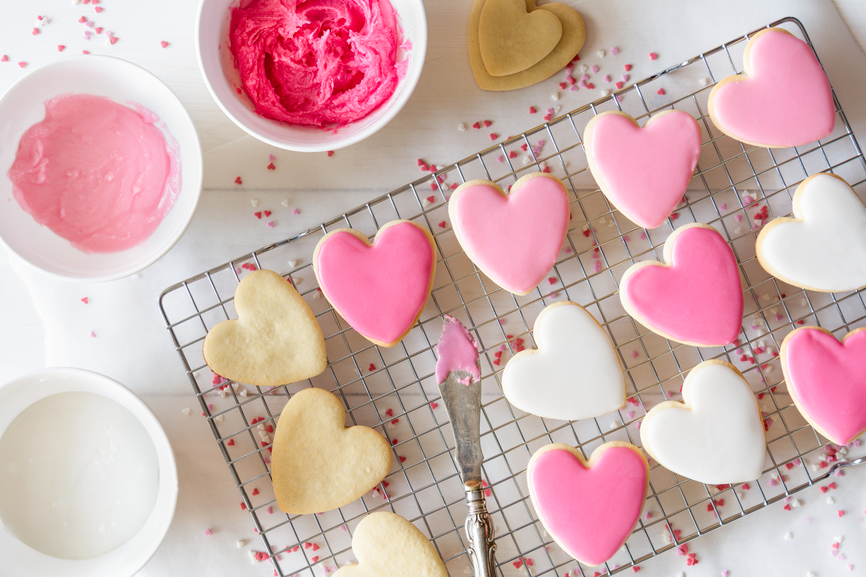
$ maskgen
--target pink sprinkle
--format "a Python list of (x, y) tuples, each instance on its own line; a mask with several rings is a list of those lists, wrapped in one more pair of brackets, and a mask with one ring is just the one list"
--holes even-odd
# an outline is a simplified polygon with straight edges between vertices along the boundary
[(604, 77), (604, 81), (610, 83), (612, 80), (609, 74)]
[(649, 56), (651, 60), (656, 60), (658, 57), (659, 56), (655, 53), (650, 53)]
[(82, 303), (87, 304), (88, 304), (89, 300), (88, 297), (84, 297), (80, 299)]
[(35, 26), (32, 30), (32, 35), (38, 35), (40, 32), (41, 31), (37, 28)]
[(118, 37), (110, 37), (110, 42), (113, 46), (119, 39)]
[(301, 214), (300, 210), (297, 208), (295, 208), (292, 212), (293, 215), (297, 215)]
[(267, 226), (270, 228), (274, 228), (274, 221), (271, 221), (267, 223)]
[(8, 60), (8, 56), (6, 55), (2, 55), (2, 57), (0, 57), (0, 62), (7, 62)]
[(26, 62), (22, 61), (20, 62), (18, 62), (18, 64), (20, 68), (24, 68), (27, 64)]
[(837, 513), (838, 517), (843, 517), (845, 515), (845, 511), (843, 510), (838, 510)]
[(632, 418), (634, 417), (635, 413), (635, 411), (629, 411), (627, 414), (627, 418), (631, 419)]
[(495, 140), (499, 138), (499, 135), (495, 133), (490, 133), (489, 136), (490, 140)]
[(736, 214), (735, 217), (736, 222), (741, 222), (743, 217), (742, 216), (741, 214)]
[(80, 23), (85, 23), (87, 20), (85, 16), (81, 16), (78, 21)]
[(723, 203), (719, 205), (719, 208), (722, 210), (726, 210), (727, 208), (727, 204), (725, 203)]
[(97, 13), (101, 13), (103, 10), (103, 8), (101, 7), (96, 7), (95, 10)]
[(276, 160), (276, 159), (275, 155), (271, 154), (269, 154), (269, 160), (272, 162)]
[(621, 76), (621, 78), (623, 82), (627, 82), (630, 78), (630, 75), (626, 74), (625, 74)]
[(619, 53), (619, 49), (617, 47), (613, 47), (611, 50), (611, 54), (615, 55)]
[(637, 358), (639, 357), (639, 353), (637, 350), (633, 350), (632, 353), (632, 358)]
[(160, 44), (162, 48), (166, 48), (169, 44), (168, 42), (163, 40), (163, 41), (160, 42)]
[(664, 95), (666, 94), (663, 88), (660, 88), (657, 92), (658, 95)]
[(82, 50), (82, 54), (90, 54), (90, 52), (86, 50)]
[(89, 337), (94, 338), (96, 337), (96, 333), (94, 331), (90, 331)]
[(273, 514), (273, 507), (271, 506), (272, 507), (268, 507), (266, 511), (267, 511), (268, 514)]
[(593, 65), (592, 68), (591, 67), (593, 73), (597, 73), (599, 70), (598, 66), (597, 65)]
[(601, 261), (595, 261), (594, 270), (596, 273), (600, 272), (602, 268), (601, 263)]
[(204, 533), (205, 536), (211, 536), (212, 534), (212, 530), (210, 529), (206, 529)]
[(624, 84), (622, 81), (618, 81), (620, 82), (616, 82), (615, 85), (617, 89), (622, 89), (622, 88)]
[(102, 27), (96, 27), (95, 29), (95, 33), (97, 34), (101, 34), (103, 29)]

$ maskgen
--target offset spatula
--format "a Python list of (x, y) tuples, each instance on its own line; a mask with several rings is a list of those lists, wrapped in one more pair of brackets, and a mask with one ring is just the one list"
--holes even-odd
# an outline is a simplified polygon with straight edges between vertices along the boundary
[(464, 485), (468, 510), (465, 528), (470, 547), (468, 553), (473, 565), (475, 577), (495, 577), (495, 549), (493, 527), (487, 510), (482, 486), (481, 469), (483, 457), (480, 445), (481, 386), (479, 358), (477, 347), (473, 338), (462, 324), (451, 316), (444, 315), (445, 321), (437, 350), (436, 376), (441, 395), (450, 421), (456, 444), (456, 456), (461, 479)]

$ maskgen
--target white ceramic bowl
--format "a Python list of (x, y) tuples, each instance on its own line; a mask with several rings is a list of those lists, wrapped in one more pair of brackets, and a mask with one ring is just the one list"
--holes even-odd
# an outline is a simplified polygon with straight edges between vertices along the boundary
[(0, 437), (15, 418), (30, 405), (48, 396), (66, 392), (89, 392), (108, 398), (129, 410), (142, 424), (153, 442), (157, 455), (159, 471), (159, 486), (153, 512), (137, 535), (119, 547), (99, 557), (83, 560), (68, 560), (52, 557), (36, 551), (19, 541), (0, 525), (0, 575), (39, 577), (130, 577), (136, 574), (150, 559), (163, 541), (174, 516), (178, 490), (176, 463), (169, 441), (157, 419), (146, 405), (133, 393), (121, 384), (98, 373), (72, 368), (50, 368), (39, 370), (4, 384), (0, 384)]
[[(197, 134), (189, 116), (178, 98), (163, 82), (146, 70), (132, 63), (109, 56), (82, 55), (58, 61), (35, 70), (16, 83), (0, 100), (0, 193), (0, 240), (26, 262), (52, 275), (76, 281), (102, 282), (128, 276), (145, 268), (160, 258), (179, 240), (191, 220), (200, 196), (202, 183), (202, 154)], [(104, 254), (87, 254), (73, 247), (71, 243), (39, 224), (19, 206), (14, 197), (7, 173), (13, 162), (21, 136), (27, 128), (42, 120), (45, 114), (44, 101), (63, 93), (85, 93), (108, 97), (125, 106), (129, 100), (140, 104), (157, 114), (180, 145), (181, 191), (173, 207), (156, 230), (145, 242), (128, 250)]]
[(277, 122), (258, 115), (245, 91), (237, 92), (242, 83), (229, 48), (229, 35), (231, 8), (237, 6), (241, 0), (201, 0), (196, 27), (196, 46), (200, 69), (210, 92), (222, 110), (241, 128), (261, 141), (283, 149), (304, 152), (319, 152), (338, 149), (356, 143), (373, 134), (385, 125), (400, 111), (411, 95), (421, 75), (427, 47), (427, 21), (422, 0), (390, 0), (405, 38), (411, 40), (412, 48), (403, 57), (408, 58), (408, 70), (390, 99), (366, 117), (337, 130), (335, 135), (332, 131)]

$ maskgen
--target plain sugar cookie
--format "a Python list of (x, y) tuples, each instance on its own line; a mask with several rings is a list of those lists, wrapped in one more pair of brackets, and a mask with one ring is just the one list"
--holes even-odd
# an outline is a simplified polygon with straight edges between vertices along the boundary
[(290, 514), (311, 514), (333, 510), (352, 502), (371, 490), (385, 478), (391, 466), (390, 444), (381, 434), (365, 426), (344, 427), (346, 416), (342, 404), (336, 396), (322, 389), (308, 388), (294, 394), (280, 415), (274, 437), (271, 472), (277, 501), (281, 510)]
[(276, 386), (311, 378), (323, 372), (328, 364), (322, 331), (309, 307), (291, 284), (277, 273), (267, 270), (256, 270), (242, 279), (235, 293), (234, 306), (239, 318), (221, 322), (211, 329), (205, 337), (202, 352), (206, 363), (217, 374), (230, 380), (257, 386)]
[(354, 530), (352, 537), (352, 549), (359, 563), (342, 566), (333, 577), (448, 577), (448, 573), (434, 546), (411, 522), (391, 512), (384, 511), (370, 514), (363, 519)]
[(479, 45), (484, 66), (492, 76), (502, 77), (522, 71), (536, 64), (553, 51), (562, 36), (562, 24), (557, 16), (546, 10), (535, 10), (529, 11), (524, 0), (487, 0), (481, 12), (479, 23)]

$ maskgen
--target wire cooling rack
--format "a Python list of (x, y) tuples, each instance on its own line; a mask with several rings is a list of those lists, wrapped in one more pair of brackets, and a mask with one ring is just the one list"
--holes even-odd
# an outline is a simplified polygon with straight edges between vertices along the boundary
[[(759, 480), (734, 486), (707, 486), (677, 476), (652, 461), (649, 493), (640, 522), (622, 549), (603, 568), (614, 574), (822, 481), (837, 467), (860, 462), (864, 448), (828, 446), (793, 407), (783, 381), (777, 353), (784, 336), (799, 325), (819, 325), (839, 336), (866, 324), (866, 305), (860, 293), (831, 294), (802, 291), (772, 278), (758, 265), (753, 248), (759, 227), (770, 218), (790, 214), (793, 190), (807, 176), (824, 170), (843, 176), (863, 196), (866, 163), (837, 99), (836, 130), (824, 140), (806, 146), (773, 150), (746, 146), (719, 133), (707, 117), (707, 99), (714, 82), (740, 70), (747, 34), (407, 185), (321, 225), (167, 288), (159, 299), (165, 323), (240, 494), (278, 576), (319, 577), (352, 560), (351, 534), (367, 512), (388, 509), (408, 518), (432, 540), (453, 577), (471, 573), (462, 526), (466, 515), (463, 490), (452, 456), (454, 442), (434, 377), (435, 349), (445, 312), (458, 318), (472, 330), (482, 350), (483, 377), (482, 446), (489, 507), (496, 531), (498, 572), (502, 577), (594, 574), (565, 554), (542, 528), (529, 499), (524, 471), (534, 450), (555, 441), (578, 446), (586, 456), (604, 442), (616, 440), (640, 444), (638, 426), (647, 409), (667, 399), (681, 399), (680, 389), (686, 373), (703, 360), (721, 358), (738, 366), (754, 389), (763, 412), (767, 434), (765, 471)], [(333, 228), (353, 227), (373, 237), (380, 226), (399, 217), (425, 224), (434, 234), (439, 260), (433, 291), (419, 322), (397, 347), (380, 349), (355, 333), (320, 294), (309, 261), (318, 240)], [(664, 241), (674, 229), (691, 222), (710, 223), (727, 238), (739, 261), (747, 292), (742, 334), (733, 346), (701, 349), (672, 343), (648, 331), (623, 311), (617, 293), (621, 274), (636, 261), (660, 259)], [(377, 489), (341, 509), (317, 515), (289, 516), (278, 510), (269, 473), (270, 443), (280, 412), (292, 394), (311, 385), (335, 392), (347, 409), (347, 423), (371, 426), (390, 440), (394, 454), (392, 471)], [(563, 249), (548, 279), (529, 295), (517, 297), (499, 288), (474, 267), (460, 248), (448, 223), (446, 201), (453, 184), (476, 178), (491, 179), (506, 188), (525, 173), (546, 169), (563, 180), (569, 190), (573, 220)], [(538, 418), (515, 409), (501, 396), (501, 371), (514, 351), (534, 345), (530, 329), (543, 306), (568, 298), (591, 311), (610, 334), (627, 373), (628, 403), (624, 409), (596, 419), (569, 422)], [(580, 136), (589, 119), (603, 110), (623, 110), (643, 123), (650, 115), (668, 109), (686, 110), (700, 122), (703, 138), (701, 158), (683, 203), (660, 229), (639, 229), (609, 205), (589, 174)], [(200, 352), (207, 329), (235, 315), (232, 298), (240, 278), (257, 267), (279, 271), (296, 285), (322, 325), (330, 363), (325, 373), (310, 380), (268, 390), (223, 381), (208, 370)], [(768, 26), (781, 26), (809, 42), (801, 22), (789, 17)]]

